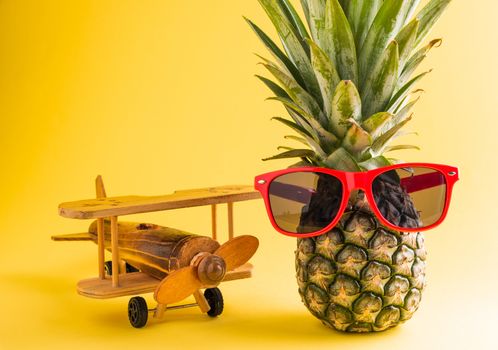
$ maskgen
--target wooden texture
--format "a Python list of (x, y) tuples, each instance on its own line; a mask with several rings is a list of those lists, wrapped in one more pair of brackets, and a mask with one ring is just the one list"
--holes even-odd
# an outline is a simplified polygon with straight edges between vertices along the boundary
[(82, 219), (103, 218), (108, 217), (175, 209), (231, 202), (245, 201), (260, 198), (259, 192), (255, 191), (252, 186), (225, 186), (184, 191), (178, 191), (170, 195), (158, 196), (134, 196), (112, 197), (64, 203), (59, 205), (59, 215), (69, 218)]
[(196, 290), (193, 295), (202, 313), (207, 313), (210, 309), (211, 308), (203, 293), (199, 290)]
[(192, 294), (197, 290), (203, 286), (197, 276), (197, 268), (194, 266), (188, 266), (174, 271), (159, 283), (154, 293), (155, 300), (159, 303), (169, 305), (181, 301)]
[[(120, 258), (136, 268), (158, 279), (162, 279), (172, 271), (189, 265), (193, 257), (200, 252), (205, 252), (212, 253), (221, 245), (209, 237), (195, 235), (184, 231), (152, 224), (142, 223), (118, 222), (118, 246)], [(112, 250), (110, 246), (110, 224), (108, 220), (104, 221), (104, 235), (106, 248)], [(97, 238), (96, 231), (97, 223), (93, 222), (90, 226), (89, 231), (94, 240)]]
[(107, 197), (103, 181), (102, 176), (98, 175), (95, 181), (96, 187), (96, 195), (97, 199), (105, 198)]
[(118, 222), (116, 216), (112, 216), (110, 222), (111, 220), (111, 241), (112, 263), (112, 271), (114, 272), (112, 275), (112, 281), (113, 287), (119, 287), (119, 270), (120, 256), (119, 251), (118, 228)]
[(228, 234), (229, 240), (233, 238), (234, 236), (234, 229), (233, 210), (233, 202), (228, 202), (227, 205), (228, 223)]
[(230, 271), (248, 262), (250, 258), (254, 255), (257, 250), (259, 243), (258, 239), (252, 236), (245, 235), (236, 237), (225, 243), (219, 248), (213, 253), (223, 258), (226, 264), (227, 271)]
[(216, 204), (212, 204), (211, 207), (211, 218), (212, 236), (213, 240), (217, 240), (217, 208)]
[(243, 265), (226, 273), (224, 278), (222, 282), (226, 282), (241, 279), (251, 278), (252, 277), (252, 273), (253, 265), (249, 263), (247, 263)]
[(55, 235), (50, 238), (54, 241), (90, 241), (94, 240), (94, 238), (90, 233), (86, 232), (84, 233), (69, 234), (61, 235)]
[[(120, 276), (120, 288), (113, 288), (111, 279), (108, 276), (104, 281), (97, 278), (88, 279), (80, 281), (77, 286), (78, 293), (86, 297), (98, 299), (107, 299), (125, 296), (131, 296), (153, 292), (154, 292), (161, 281), (146, 274), (141, 272), (136, 272)], [(252, 271), (253, 267), (249, 262), (235, 270), (227, 272), (223, 281), (224, 282), (248, 278), (252, 277)]]
[(125, 261), (121, 259), (119, 262), (119, 272), (120, 274), (124, 274), (128, 273), (126, 271), (126, 261)]
[(159, 282), (160, 281), (144, 273), (138, 272), (120, 276), (120, 288), (113, 288), (111, 278), (107, 276), (104, 280), (97, 278), (88, 279), (80, 281), (77, 285), (77, 290), (79, 294), (87, 297), (101, 299), (105, 299), (123, 296), (143, 294), (154, 291)]
[[(105, 269), (104, 265), (105, 261), (104, 233), (104, 222), (102, 217), (97, 220), (97, 242), (98, 248), (97, 246), (98, 254), (98, 275), (100, 279), (105, 279)], [(107, 197), (102, 177), (98, 175), (95, 181), (96, 191), (96, 198), (100, 200)]]
[(106, 278), (105, 277), (105, 266), (104, 268), (105, 260), (105, 249), (104, 226), (104, 219), (100, 218), (97, 221), (97, 234), (98, 256), (98, 269), (99, 277), (102, 279)]
[(197, 266), (197, 271), (198, 277), (201, 282), (203, 286), (215, 287), (222, 281), (226, 273), (226, 265), (224, 260), (220, 257), (216, 255), (208, 254), (207, 256), (203, 257), (200, 261)]
[(167, 305), (158, 303), (156, 308), (154, 312), (154, 318), (159, 319), (161, 319), (164, 315), (164, 314), (167, 309)]

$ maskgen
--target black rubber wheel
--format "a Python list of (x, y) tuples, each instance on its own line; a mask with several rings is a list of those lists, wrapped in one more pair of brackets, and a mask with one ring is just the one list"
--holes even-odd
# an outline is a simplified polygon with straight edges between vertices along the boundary
[(140, 297), (134, 297), (130, 299), (128, 306), (128, 317), (131, 325), (135, 328), (141, 328), (145, 326), (147, 322), (148, 318), (148, 310), (146, 302), (144, 298)]
[(205, 289), (204, 295), (210, 307), (211, 307), (207, 314), (211, 317), (216, 317), (222, 314), (224, 306), (223, 297), (221, 292), (220, 289), (216, 288)]
[(139, 270), (131, 265), (127, 263), (126, 264), (126, 273), (129, 273), (138, 272)]
[(105, 272), (107, 275), (112, 276), (112, 261), (106, 261), (104, 264)]
[[(104, 265), (106, 274), (110, 276), (112, 276), (112, 261), (106, 261)], [(126, 273), (129, 273), (138, 272), (139, 270), (131, 265), (127, 263), (126, 264)]]

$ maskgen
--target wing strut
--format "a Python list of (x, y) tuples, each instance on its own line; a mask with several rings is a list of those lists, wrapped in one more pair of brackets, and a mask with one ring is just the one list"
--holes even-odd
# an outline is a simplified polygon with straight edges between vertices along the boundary
[[(97, 218), (97, 233), (98, 255), (98, 274), (100, 279), (103, 280), (105, 279), (105, 270), (104, 266), (105, 260), (105, 255), (104, 232), (104, 218)], [(96, 193), (97, 199), (102, 199), (107, 197), (102, 177), (101, 175), (98, 175), (95, 181), (96, 189)], [(114, 266), (114, 260), (113, 262), (113, 271), (119, 271), (118, 266)], [(114, 273), (117, 275), (119, 273)]]

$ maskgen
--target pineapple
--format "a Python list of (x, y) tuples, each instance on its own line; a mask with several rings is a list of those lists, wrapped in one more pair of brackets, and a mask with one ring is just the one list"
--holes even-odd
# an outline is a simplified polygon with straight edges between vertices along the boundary
[[(300, 143), (305, 147), (282, 147), (283, 153), (267, 159), (301, 159), (295, 166), (318, 166), (351, 172), (364, 171), (398, 162), (385, 154), (393, 151), (418, 148), (411, 145), (392, 145), (393, 140), (403, 135), (403, 128), (412, 118), (411, 111), (417, 100), (414, 87), (428, 72), (414, 73), (431, 48), (441, 44), (440, 38), (424, 43), (429, 31), (451, 0), (431, 0), (414, 16), (420, 0), (301, 0), (306, 26), (289, 0), (258, 0), (277, 30), (283, 50), (253, 22), (246, 20), (273, 56), (273, 61), (262, 57), (263, 65), (275, 79), (257, 76), (275, 95), (272, 99), (283, 104), (291, 119), (274, 117), (297, 133), (285, 138)], [(426, 253), (423, 234), (397, 232), (383, 226), (372, 213), (363, 193), (358, 190), (349, 200), (348, 209), (334, 229), (318, 237), (298, 239), (296, 257), (298, 291), (306, 307), (327, 326), (345, 332), (364, 332), (383, 331), (410, 319), (418, 307), (425, 284), (425, 267)], [(419, 217), (410, 200), (399, 200), (404, 194), (387, 181), (382, 183), (384, 196), (380, 209), (384, 216), (411, 223), (409, 227), (418, 227)]]

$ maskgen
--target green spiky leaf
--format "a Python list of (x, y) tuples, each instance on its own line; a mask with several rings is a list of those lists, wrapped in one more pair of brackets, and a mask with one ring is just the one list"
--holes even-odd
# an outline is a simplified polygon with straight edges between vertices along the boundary
[(308, 129), (305, 125), (309, 125), (309, 130), (312, 135), (316, 135), (315, 139), (328, 148), (332, 147), (338, 143), (338, 140), (336, 136), (328, 131), (320, 125), (321, 124), (317, 121), (310, 115), (296, 104), (290, 100), (282, 98), (270, 98), (280, 102), (295, 112), (299, 116), (302, 118), (302, 122), (304, 127)]
[(413, 73), (418, 67), (425, 58), (427, 54), (433, 47), (437, 47), (441, 45), (442, 41), (441, 39), (435, 39), (425, 46), (420, 49), (414, 54), (410, 58), (405, 65), (401, 74), (399, 78), (398, 86), (404, 85), (411, 77)]
[(292, 119), (275, 118), (297, 132), (297, 136), (292, 135), (285, 138), (304, 144), (305, 148), (284, 146), (278, 148), (287, 152), (268, 159), (301, 158), (301, 164), (311, 164), (349, 171), (358, 171), (388, 165), (396, 160), (382, 156), (383, 152), (419, 148), (411, 145), (389, 146), (392, 141), (403, 134), (403, 128), (411, 119), (410, 112), (418, 99), (412, 101), (415, 85), (427, 72), (412, 77), (429, 50), (441, 41), (436, 39), (412, 54), (451, 0), (427, 0), (428, 4), (415, 18), (411, 17), (421, 0), (300, 0), (308, 28), (299, 17), (290, 0), (258, 0), (274, 24), (283, 45), (282, 50), (258, 27), (248, 20), (251, 27), (275, 58), (276, 64), (263, 59), (265, 66), (276, 79), (259, 78), (275, 95), (275, 100), (282, 102)]
[(297, 124), (307, 131), (307, 132), (316, 142), (320, 142), (320, 138), (318, 133), (313, 127), (310, 123), (301, 113), (305, 114), (306, 112), (301, 109), (294, 103), (290, 100), (282, 98), (276, 97), (274, 98), (269, 98), (269, 100), (274, 100), (283, 103), (285, 107), (292, 112), (291, 116), (296, 123)]
[(415, 18), (403, 28), (400, 32), (396, 37), (396, 41), (399, 47), (399, 64), (400, 72), (404, 67), (406, 62), (410, 56), (414, 48), (415, 41), (416, 39), (419, 26), (419, 20)]
[(419, 133), (415, 131), (410, 131), (400, 130), (393, 136), (392, 140), (394, 140), (404, 136), (419, 136)]
[(347, 12), (350, 2), (350, 0), (339, 0), (339, 3), (342, 8), (345, 14)]
[(313, 40), (319, 47), (326, 47), (326, 38), (327, 34), (325, 30), (325, 8), (326, 0), (307, 0), (310, 19), (310, 29)]
[(342, 80), (350, 80), (357, 84), (358, 80), (358, 68), (355, 43), (353, 35), (348, 21), (338, 0), (327, 0), (325, 11), (325, 25), (324, 42), (325, 46), (321, 46), (335, 64), (338, 72)]
[(293, 149), (295, 150), (290, 150), (271, 157), (263, 159), (263, 161), (274, 160), (281, 159), (296, 158), (309, 157), (313, 157), (315, 156), (314, 152), (308, 149)]
[(277, 84), (271, 80), (261, 76), (257, 75), (255, 76), (262, 81), (277, 97), (288, 98), (290, 98), (288, 94)]
[(259, 38), (267, 48), (270, 52), (281, 65), (281, 66), (286, 68), (293, 77), (301, 86), (305, 86), (305, 83), (299, 71), (296, 66), (292, 62), (268, 36), (255, 24), (248, 19), (244, 18)]
[[(257, 75), (255, 76), (262, 81), (275, 95), (277, 97), (284, 99), (289, 99), (290, 101), (290, 96), (277, 84), (271, 80), (268, 79), (264, 77)], [(302, 127), (304, 126), (301, 122), (302, 119), (293, 111), (289, 108), (290, 107), (285, 106), (286, 110), (296, 123), (298, 125)]]
[(287, 139), (295, 141), (301, 143), (305, 145), (308, 145), (307, 140), (305, 138), (293, 135), (288, 135), (283, 137), (286, 139)]
[(332, 110), (330, 122), (330, 128), (335, 134), (341, 138), (343, 138), (347, 131), (348, 127), (348, 120), (351, 118), (357, 121), (361, 121), (362, 102), (358, 91), (354, 83), (350, 81), (341, 81), (338, 85), (334, 93), (332, 105)]
[(373, 69), (369, 79), (365, 82), (365, 87), (362, 98), (363, 104), (363, 115), (371, 115), (379, 111), (384, 111), (389, 102), (396, 87), (397, 82), (399, 57), (398, 52), (398, 45), (396, 41), (392, 41), (384, 52), (381, 58)]
[(391, 113), (385, 112), (380, 112), (373, 115), (367, 119), (362, 123), (362, 127), (371, 134), (372, 138), (375, 139), (383, 133), (384, 126), (395, 117)]
[(354, 35), (357, 52), (361, 49), (367, 35), (370, 27), (382, 4), (383, 0), (350, 0), (347, 12), (348, 20), (350, 24), (353, 35)]
[(303, 117), (289, 108), (289, 112), (296, 122), (292, 122), (286, 119), (278, 117), (273, 118), (296, 131), (305, 138), (308, 145), (318, 156), (322, 158), (326, 158), (326, 153), (320, 145), (320, 139), (317, 134), (303, 118)]
[(379, 157), (372, 158), (360, 163), (359, 164), (362, 170), (373, 170), (378, 168), (392, 165), (392, 162), (388, 159), (383, 156), (377, 156)]
[(394, 146), (386, 147), (384, 153), (401, 150), (406, 150), (410, 149), (415, 150), (420, 150), (420, 147), (413, 145), (398, 145)]
[(387, 143), (391, 141), (394, 137), (411, 119), (411, 117), (409, 117), (404, 120), (398, 123), (386, 132), (377, 138), (373, 143), (371, 148), (372, 152), (372, 154), (374, 157), (379, 155), (383, 153), (383, 150), (387, 144)]
[(388, 45), (396, 36), (404, 23), (406, 13), (409, 4), (403, 0), (385, 0), (373, 22), (370, 28), (360, 53), (359, 58), (360, 88), (363, 91), (367, 89), (366, 85), (366, 81), (374, 79), (375, 73), (372, 68), (378, 66), (379, 62), (383, 59), (385, 50)]
[(296, 149), (291, 147), (285, 146), (281, 146), (277, 147), (277, 150), (281, 151), (282, 150), (287, 151), (296, 150)]
[(421, 0), (409, 0), (409, 6), (407, 12), (405, 21), (409, 21), (416, 10)]
[(320, 107), (314, 98), (305, 90), (291, 77), (284, 72), (275, 65), (267, 64), (263, 64), (274, 76), (282, 85), (284, 89), (294, 102), (303, 108), (307, 113), (311, 115), (319, 121), (322, 125), (326, 125), (326, 118), (323, 113)]
[(407, 117), (414, 106), (420, 99), (420, 97), (419, 97), (408, 103), (398, 111), (396, 113), (396, 118), (400, 120), (402, 120), (406, 118)]
[(313, 66), (321, 91), (324, 104), (324, 110), (327, 117), (331, 116), (332, 104), (332, 99), (335, 89), (339, 83), (340, 79), (335, 67), (325, 52), (318, 46), (314, 42), (310, 41), (311, 55), (312, 66)]
[(274, 117), (273, 120), (276, 120), (289, 127), (301, 135), (306, 138), (312, 138), (312, 136), (306, 129), (299, 125), (295, 122), (293, 122), (284, 118), (278, 117)]
[(300, 72), (305, 84), (306, 90), (310, 92), (313, 96), (319, 96), (320, 91), (307, 53), (300, 38), (296, 34), (291, 23), (287, 19), (281, 8), (275, 0), (258, 0), (274, 25), (283, 43), (286, 52)]
[(312, 137), (317, 141), (315, 142), (319, 142), (319, 138), (316, 135), (316, 134), (302, 116), (297, 113), (292, 109), (284, 105), (285, 108), (291, 118), (299, 125), (310, 132)]
[(308, 27), (311, 27), (310, 17), (310, 13), (309, 9), (308, 0), (300, 0), (303, 11), (308, 24)]
[(301, 19), (297, 13), (295, 9), (289, 0), (277, 0), (284, 13), (288, 20), (290, 22), (297, 33), (303, 44), (309, 54), (309, 48), (307, 45), (307, 39), (310, 38), (308, 33)]
[(426, 75), (432, 71), (428, 71), (420, 74), (415, 77), (399, 89), (393, 97), (386, 108), (388, 111), (392, 112), (396, 110), (397, 108), (407, 96), (408, 94), (418, 81), (419, 81)]
[(420, 21), (420, 25), (415, 44), (416, 47), (423, 41), (431, 29), (440, 17), (444, 11), (451, 1), (452, 0), (431, 0), (420, 12), (417, 17)]
[(352, 154), (356, 159), (361, 158), (365, 152), (372, 144), (372, 136), (353, 120), (350, 120), (351, 126), (348, 130), (343, 140), (342, 147)]
[[(408, 118), (411, 119), (411, 116), (395, 115), (393, 115), (392, 118), (388, 119), (382, 126), (375, 131), (375, 140), (379, 139), (383, 135), (391, 130), (395, 130), (396, 127), (400, 124), (406, 121)], [(400, 131), (398, 131), (393, 137), (398, 137)], [(400, 130), (401, 128), (397, 129)]]
[(309, 146), (313, 151), (315, 154), (315, 155), (314, 159), (318, 158), (319, 159), (324, 159), (326, 158), (328, 153), (324, 152), (320, 145), (310, 138), (308, 138), (307, 141)]
[(336, 150), (322, 162), (324, 166), (334, 169), (351, 172), (359, 171), (361, 170), (353, 156), (346, 150), (341, 147)]

